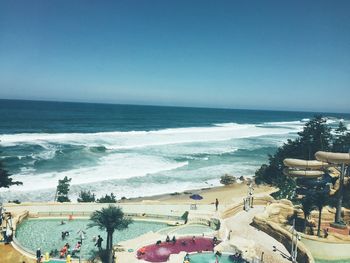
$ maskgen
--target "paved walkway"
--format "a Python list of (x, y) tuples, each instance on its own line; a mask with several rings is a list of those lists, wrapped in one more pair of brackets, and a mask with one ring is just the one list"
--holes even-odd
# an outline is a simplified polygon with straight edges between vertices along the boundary
[[(290, 261), (281, 256), (281, 252), (285, 254), (289, 256), (290, 254), (283, 245), (273, 238), (262, 231), (258, 230), (250, 225), (254, 216), (255, 215), (264, 211), (265, 208), (262, 206), (257, 206), (248, 212), (242, 211), (224, 221), (225, 226), (231, 231), (231, 237), (235, 236), (254, 241), (255, 243), (256, 254), (259, 256), (264, 252), (264, 263), (286, 263)], [(280, 252), (273, 252), (273, 246), (275, 246)]]
[(33, 263), (36, 261), (32, 259), (30, 259), (21, 254), (16, 250), (11, 246), (13, 245), (8, 245), (0, 244), (0, 262), (3, 263), (24, 263), (22, 262), (29, 263)]

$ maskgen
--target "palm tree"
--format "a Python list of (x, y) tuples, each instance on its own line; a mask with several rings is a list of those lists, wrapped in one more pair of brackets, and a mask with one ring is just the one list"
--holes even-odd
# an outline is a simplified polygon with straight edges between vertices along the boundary
[(302, 208), (304, 215), (304, 232), (306, 232), (307, 219), (310, 215), (312, 210), (313, 210), (314, 204), (314, 200), (313, 202), (312, 196), (308, 195), (304, 196), (301, 201)]
[(319, 212), (318, 227), (317, 234), (320, 238), (320, 232), (322, 211), (323, 207), (327, 204), (328, 197), (328, 193), (321, 190), (322, 191), (316, 191), (316, 192), (313, 197), (314, 200), (313, 201)]
[(107, 208), (103, 208), (97, 211), (94, 211), (90, 217), (91, 222), (88, 227), (98, 226), (102, 230), (106, 230), (107, 234), (107, 240), (106, 249), (108, 256), (108, 263), (112, 263), (112, 257), (113, 235), (115, 230), (122, 230), (127, 228), (132, 223), (132, 219), (125, 217), (125, 216), (121, 208), (111, 205), (110, 204)]

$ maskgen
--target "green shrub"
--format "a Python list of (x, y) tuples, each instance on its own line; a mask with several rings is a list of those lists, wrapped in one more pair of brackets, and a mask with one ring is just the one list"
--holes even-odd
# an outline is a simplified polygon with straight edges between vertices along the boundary
[(226, 185), (234, 184), (236, 182), (236, 178), (233, 176), (226, 174), (222, 176), (221, 175), (220, 182), (221, 184)]
[(79, 194), (79, 198), (76, 200), (79, 202), (95, 202), (96, 198), (95, 200), (95, 194), (94, 194), (89, 190), (90, 191), (86, 191), (82, 190)]
[(112, 192), (110, 195), (106, 194), (105, 196), (100, 198), (101, 199), (97, 199), (97, 202), (100, 203), (115, 203), (117, 202), (116, 197)]

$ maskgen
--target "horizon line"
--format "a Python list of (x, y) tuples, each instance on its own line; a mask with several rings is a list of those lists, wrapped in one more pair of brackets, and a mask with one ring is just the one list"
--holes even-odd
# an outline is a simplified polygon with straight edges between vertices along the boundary
[(111, 102), (81, 101), (77, 101), (49, 99), (29, 99), (7, 98), (0, 98), (0, 100), (15, 101), (25, 101), (42, 102), (65, 103), (73, 103), (90, 104), (113, 105), (136, 106), (162, 107), (177, 108), (191, 108), (202, 109), (231, 110), (235, 110), (258, 111), (281, 112), (290, 112), (303, 113), (338, 114), (343, 114), (350, 115), (350, 112), (329, 112), (325, 111), (299, 110), (265, 109), (257, 108), (259, 109), (245, 108), (246, 107), (239, 108), (223, 107), (201, 106), (174, 105), (149, 104), (125, 103)]

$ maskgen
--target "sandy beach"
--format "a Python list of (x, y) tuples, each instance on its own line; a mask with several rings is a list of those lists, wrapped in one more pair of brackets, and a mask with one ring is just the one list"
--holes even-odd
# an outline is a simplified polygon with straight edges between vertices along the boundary
[[(221, 205), (226, 205), (239, 202), (245, 197), (247, 196), (248, 190), (248, 185), (245, 181), (241, 183), (236, 183), (231, 185), (214, 187), (209, 188), (205, 188), (193, 190), (189, 190), (181, 193), (172, 193), (159, 195), (155, 195), (150, 197), (133, 198), (121, 201), (123, 203), (148, 202), (158, 202), (166, 204), (189, 204), (193, 203), (202, 204), (213, 204), (217, 197)], [(259, 196), (268, 195), (276, 191), (277, 189), (270, 186), (264, 185), (254, 185), (254, 195)], [(194, 201), (189, 197), (193, 194), (200, 194), (203, 198), (202, 200)]]

